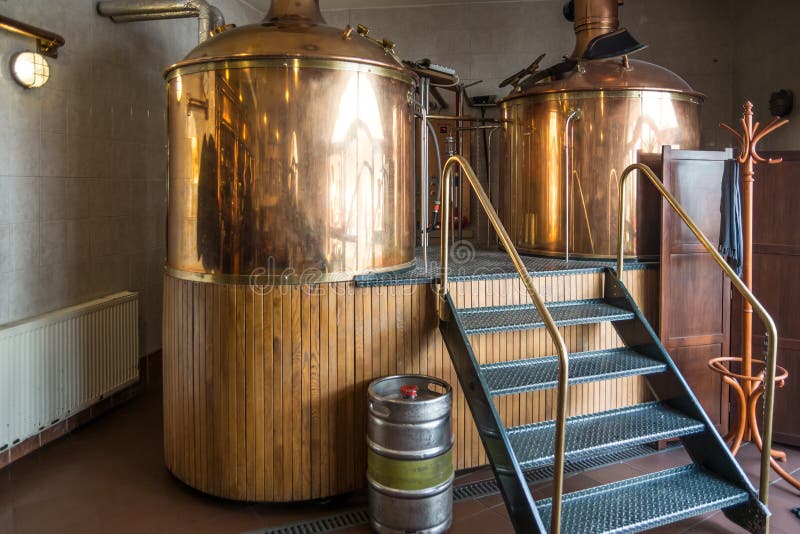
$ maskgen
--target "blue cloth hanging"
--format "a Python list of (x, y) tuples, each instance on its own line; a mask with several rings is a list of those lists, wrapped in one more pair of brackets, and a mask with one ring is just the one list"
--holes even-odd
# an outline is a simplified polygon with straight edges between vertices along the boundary
[(725, 165), (722, 179), (720, 212), (721, 212), (719, 242), (718, 249), (721, 255), (725, 258), (732, 269), (741, 277), (743, 268), (743, 240), (742, 207), (740, 185), (739, 162), (734, 159), (725, 160)]

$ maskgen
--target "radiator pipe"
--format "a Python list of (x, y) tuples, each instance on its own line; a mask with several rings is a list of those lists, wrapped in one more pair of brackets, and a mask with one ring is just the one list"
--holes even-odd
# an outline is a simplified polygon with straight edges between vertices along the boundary
[(110, 18), (114, 22), (121, 23), (138, 21), (172, 19), (198, 17), (198, 42), (202, 42), (210, 38), (214, 31), (225, 26), (225, 20), (221, 11), (204, 0), (111, 0), (97, 2), (97, 10), (100, 15)]

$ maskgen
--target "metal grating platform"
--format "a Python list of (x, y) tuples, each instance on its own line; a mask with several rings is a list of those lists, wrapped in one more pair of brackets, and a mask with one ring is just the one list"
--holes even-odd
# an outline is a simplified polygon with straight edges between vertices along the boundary
[[(666, 365), (627, 348), (574, 353), (569, 355), (569, 384), (572, 385), (623, 377), (658, 373), (666, 371)], [(508, 395), (524, 392), (553, 388), (557, 387), (558, 360), (556, 356), (534, 358), (482, 365), (481, 370), (493, 396)]]
[[(572, 461), (629, 447), (665, 439), (698, 433), (704, 430), (704, 424), (657, 402), (653, 402), (587, 415), (568, 418), (566, 432), (566, 459)], [(555, 432), (555, 421), (547, 421), (508, 429), (507, 434), (513, 450), (522, 468), (528, 469), (553, 463), (553, 447)]]
[[(661, 526), (711, 511), (747, 502), (750, 497), (746, 491), (703, 471), (695, 465), (691, 465), (564, 495), (562, 534), (619, 533), (637, 532)], [(540, 502), (537, 508), (548, 530), (550, 518), (550, 498)]]
[[(466, 335), (473, 335), (518, 330), (541, 328), (544, 324), (538, 312), (533, 304), (521, 305), (473, 308), (458, 310)], [(609, 321), (631, 320), (635, 317), (634, 313), (607, 304), (601, 300), (583, 300), (552, 304), (548, 305), (548, 310), (558, 326), (566, 326), (599, 323)]]
[[(504, 252), (493, 250), (477, 250), (468, 244), (460, 247), (456, 244), (451, 253), (449, 272), (452, 281), (484, 280), (514, 278), (518, 276), (508, 255)], [(425, 284), (439, 279), (440, 271), (438, 247), (432, 247), (425, 258), (421, 249), (417, 249), (415, 266), (401, 271), (385, 273), (357, 275), (354, 280), (357, 287), (368, 287), (415, 284)], [(606, 267), (615, 268), (616, 264), (615, 260), (581, 260), (572, 259), (568, 261), (558, 258), (524, 255), (522, 260), (531, 276), (569, 275), (602, 272)], [(625, 271), (649, 268), (658, 264), (650, 262), (626, 261), (624, 267)]]

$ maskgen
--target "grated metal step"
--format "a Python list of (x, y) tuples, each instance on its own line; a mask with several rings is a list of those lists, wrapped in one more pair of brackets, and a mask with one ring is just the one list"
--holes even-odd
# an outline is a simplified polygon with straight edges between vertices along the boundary
[[(466, 335), (472, 335), (518, 330), (541, 328), (544, 324), (538, 312), (533, 304), (475, 308), (458, 310)], [(607, 304), (601, 300), (583, 300), (560, 303), (548, 304), (548, 310), (558, 326), (599, 323), (609, 321), (631, 320), (635, 317), (634, 313)]]
[[(636, 532), (665, 525), (711, 511), (744, 503), (749, 499), (748, 492), (709, 474), (694, 465), (690, 465), (563, 495), (562, 534), (618, 533)], [(550, 521), (550, 498), (539, 502), (537, 509), (548, 530)]]
[[(628, 447), (701, 432), (706, 428), (703, 423), (674, 410), (659, 402), (651, 402), (592, 414), (567, 418), (566, 426), (566, 460), (574, 461)], [(554, 458), (553, 451), (555, 431), (555, 421), (547, 421), (508, 429), (507, 434), (513, 450), (522, 469), (529, 469), (553, 463)]]
[[(569, 354), (569, 384), (571, 385), (631, 376), (659, 373), (667, 370), (666, 364), (654, 360), (628, 348), (613, 349)], [(508, 395), (557, 387), (558, 360), (557, 356), (550, 356), (481, 365), (481, 371), (493, 396)]]

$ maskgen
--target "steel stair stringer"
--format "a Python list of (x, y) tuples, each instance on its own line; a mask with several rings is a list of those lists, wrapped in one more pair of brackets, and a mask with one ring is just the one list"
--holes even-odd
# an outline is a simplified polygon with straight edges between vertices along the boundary
[(512, 524), (517, 532), (534, 533), (544, 533), (548, 532), (543, 523), (510, 443), (504, 427), (492, 399), (489, 388), (480, 372), (478, 364), (450, 294), (445, 297), (449, 320), (439, 320), (439, 327), (475, 423), (507, 507)]
[(613, 269), (606, 268), (604, 279), (604, 299), (606, 303), (633, 312), (633, 319), (613, 323), (618, 334), (627, 346), (642, 354), (667, 365), (667, 372), (645, 377), (657, 399), (704, 423), (706, 429), (699, 433), (680, 437), (681, 441), (694, 464), (742, 489), (748, 493), (750, 499), (745, 503), (722, 510), (729, 519), (754, 534), (766, 534), (765, 526), (769, 511), (759, 500), (757, 492), (730, 452), (664, 347), (623, 283), (618, 281)]

